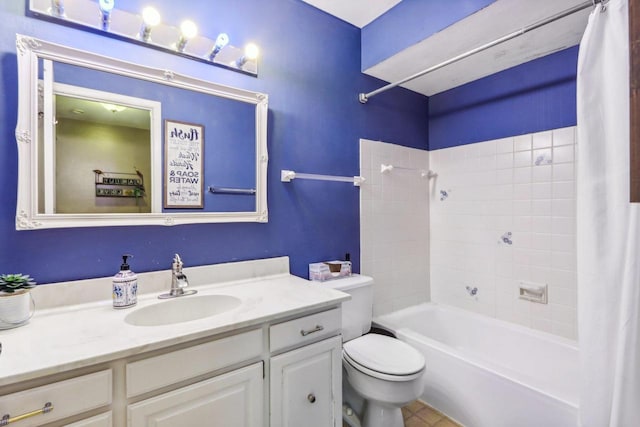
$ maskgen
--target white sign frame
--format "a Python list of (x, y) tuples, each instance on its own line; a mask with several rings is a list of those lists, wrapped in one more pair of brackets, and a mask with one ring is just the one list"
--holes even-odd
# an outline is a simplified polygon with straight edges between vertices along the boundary
[(204, 129), (202, 125), (175, 120), (165, 119), (165, 132), (164, 205), (164, 209), (181, 209), (204, 208), (204, 167)]

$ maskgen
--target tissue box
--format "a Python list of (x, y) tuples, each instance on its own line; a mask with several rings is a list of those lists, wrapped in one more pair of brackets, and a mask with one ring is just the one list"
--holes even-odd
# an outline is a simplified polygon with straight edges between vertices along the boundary
[(315, 263), (309, 264), (309, 279), (313, 281), (323, 281), (330, 280), (351, 275), (351, 261), (326, 261), (328, 262)]

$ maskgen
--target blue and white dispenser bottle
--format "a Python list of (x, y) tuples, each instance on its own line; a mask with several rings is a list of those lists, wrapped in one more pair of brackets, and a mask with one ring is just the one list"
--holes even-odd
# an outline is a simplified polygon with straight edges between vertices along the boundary
[(131, 255), (122, 255), (123, 262), (118, 273), (113, 277), (113, 307), (117, 309), (132, 307), (137, 304), (137, 274), (131, 271), (126, 259), (133, 256)]

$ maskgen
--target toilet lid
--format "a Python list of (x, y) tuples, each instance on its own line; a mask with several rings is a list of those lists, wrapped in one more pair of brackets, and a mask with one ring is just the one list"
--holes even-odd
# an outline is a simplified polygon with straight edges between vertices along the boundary
[(343, 349), (347, 356), (354, 362), (370, 370), (386, 374), (402, 376), (415, 374), (423, 370), (425, 366), (425, 360), (422, 354), (414, 348), (402, 341), (387, 336), (371, 333), (352, 340), (345, 343)]

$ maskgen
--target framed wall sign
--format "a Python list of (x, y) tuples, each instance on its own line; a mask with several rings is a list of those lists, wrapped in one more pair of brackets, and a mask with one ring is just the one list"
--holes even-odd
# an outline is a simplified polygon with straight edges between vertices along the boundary
[(164, 208), (203, 208), (203, 159), (204, 129), (202, 125), (170, 120), (165, 120), (165, 181)]

